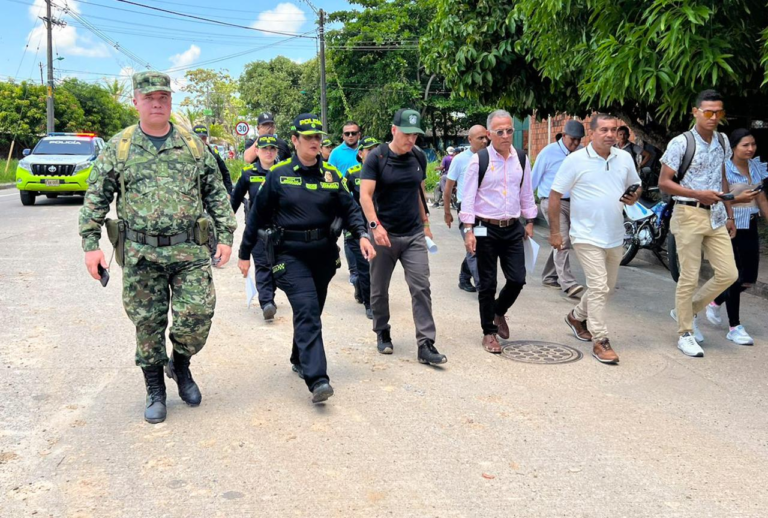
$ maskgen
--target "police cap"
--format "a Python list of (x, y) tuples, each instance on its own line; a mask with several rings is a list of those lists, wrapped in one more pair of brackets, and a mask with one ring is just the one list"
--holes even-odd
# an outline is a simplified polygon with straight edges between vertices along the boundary
[(193, 132), (197, 135), (201, 137), (208, 137), (209, 133), (207, 127), (203, 125), (195, 125), (193, 128)]
[(291, 128), (292, 132), (302, 135), (317, 135), (315, 134), (327, 135), (327, 133), (323, 131), (323, 127), (322, 123), (316, 115), (309, 113), (304, 113), (296, 117)]

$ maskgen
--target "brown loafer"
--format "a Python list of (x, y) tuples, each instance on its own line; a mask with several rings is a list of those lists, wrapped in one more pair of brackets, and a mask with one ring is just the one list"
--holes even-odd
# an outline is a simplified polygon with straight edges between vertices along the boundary
[(599, 362), (610, 364), (614, 364), (619, 362), (619, 358), (611, 346), (608, 338), (602, 338), (604, 339), (594, 341), (593, 351), (593, 355)]
[(488, 352), (494, 354), (498, 354), (502, 352), (502, 349), (495, 335), (484, 335), (482, 342), (483, 348)]
[(493, 323), (498, 327), (498, 334), (501, 338), (506, 340), (510, 338), (510, 331), (505, 316), (495, 315)]
[(580, 321), (576, 319), (573, 315), (573, 310), (566, 315), (565, 321), (567, 325), (571, 328), (575, 337), (576, 338), (581, 341), (588, 342), (592, 341), (592, 336), (587, 327), (586, 321)]

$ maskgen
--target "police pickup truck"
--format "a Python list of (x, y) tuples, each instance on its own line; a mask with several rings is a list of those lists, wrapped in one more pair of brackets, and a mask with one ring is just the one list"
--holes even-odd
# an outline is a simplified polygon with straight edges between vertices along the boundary
[(44, 195), (49, 198), (55, 198), (61, 195), (73, 195), (84, 196), (88, 185), (87, 180), (95, 160), (104, 146), (104, 140), (91, 133), (52, 133), (39, 141), (33, 150), (25, 149), (23, 153), (24, 157), (18, 164), (16, 175), (16, 186), (19, 190), (22, 204), (26, 206), (33, 205), (38, 195)]

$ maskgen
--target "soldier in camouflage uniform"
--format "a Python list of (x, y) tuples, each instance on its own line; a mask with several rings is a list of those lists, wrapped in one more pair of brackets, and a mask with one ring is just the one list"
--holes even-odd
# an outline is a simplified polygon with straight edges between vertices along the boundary
[[(163, 422), (166, 416), (166, 394), (163, 370), (177, 382), (180, 396), (188, 405), (197, 406), (201, 401), (201, 394), (189, 371), (190, 357), (202, 349), (209, 333), (215, 305), (215, 298), (209, 250), (202, 237), (205, 233), (200, 221), (206, 210), (213, 218), (219, 239), (216, 255), (224, 265), (229, 259), (236, 223), (214, 157), (205, 151), (202, 142), (189, 132), (170, 123), (171, 101), (170, 77), (162, 73), (148, 70), (133, 75), (134, 103), (139, 113), (139, 126), (128, 128), (111, 139), (100, 155), (89, 178), (89, 186), (80, 215), (79, 227), (88, 271), (95, 278), (99, 278), (98, 268), (108, 266), (99, 245), (102, 226), (116, 193), (118, 200), (118, 217), (126, 226), (124, 253), (117, 261), (123, 263), (123, 301), (126, 312), (136, 327), (136, 364), (143, 369), (147, 391), (145, 418), (150, 423)], [(165, 336), (170, 308), (174, 317), (170, 331), (173, 353), (170, 362), (166, 352)]]

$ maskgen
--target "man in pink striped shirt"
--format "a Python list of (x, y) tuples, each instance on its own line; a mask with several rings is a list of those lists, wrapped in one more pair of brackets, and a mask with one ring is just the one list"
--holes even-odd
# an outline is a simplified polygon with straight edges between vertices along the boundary
[[(487, 120), (487, 133), (491, 143), (489, 147), (479, 152), (472, 158), (466, 171), (460, 219), (464, 226), (466, 248), (469, 253), (476, 255), (480, 280), (479, 295), (480, 318), (483, 334), (482, 346), (490, 353), (501, 353), (501, 348), (496, 335), (508, 340), (510, 334), (505, 315), (517, 298), (525, 283), (525, 261), (523, 240), (533, 236), (533, 219), (538, 215), (532, 188), (530, 163), (522, 150), (515, 149), (511, 144), (514, 131), (512, 116), (504, 110), (496, 110), (490, 114)], [(500, 263), (506, 282), (497, 299), (497, 263)], [(520, 220), (521, 216), (528, 220), (524, 227)]]

